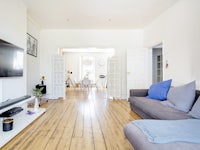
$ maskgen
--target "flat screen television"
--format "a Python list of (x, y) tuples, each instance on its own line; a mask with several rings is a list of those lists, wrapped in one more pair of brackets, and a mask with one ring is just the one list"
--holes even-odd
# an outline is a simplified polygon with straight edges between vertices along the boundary
[(0, 39), (0, 77), (18, 77), (23, 76), (23, 70), (24, 54), (24, 50), (21, 48), (17, 46)]

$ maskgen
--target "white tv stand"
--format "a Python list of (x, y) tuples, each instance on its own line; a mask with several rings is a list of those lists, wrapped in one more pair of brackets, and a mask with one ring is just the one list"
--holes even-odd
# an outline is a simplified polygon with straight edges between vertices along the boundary
[(21, 112), (11, 117), (12, 118), (14, 119), (13, 124), (13, 130), (5, 132), (3, 132), (3, 125), (2, 127), (3, 122), (3, 118), (0, 118), (0, 148), (4, 145), (14, 137), (31, 123), (45, 112), (47, 110), (44, 108), (39, 108), (39, 109), (36, 113), (29, 115), (31, 114), (27, 114), (27, 110), (33, 111), (33, 109), (31, 108), (27, 108), (27, 103), (35, 98), (33, 97), (27, 99), (12, 105), (7, 107), (0, 110), (0, 113), (4, 112), (14, 107), (21, 107), (24, 109)]

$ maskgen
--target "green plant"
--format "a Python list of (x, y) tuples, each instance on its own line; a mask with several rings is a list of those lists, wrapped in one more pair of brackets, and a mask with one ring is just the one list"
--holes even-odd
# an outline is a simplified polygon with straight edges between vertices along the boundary
[(40, 87), (42, 88), (37, 88), (33, 89), (34, 95), (35, 96), (39, 98), (39, 96), (40, 98), (42, 94), (41, 91), (42, 91), (44, 87)]

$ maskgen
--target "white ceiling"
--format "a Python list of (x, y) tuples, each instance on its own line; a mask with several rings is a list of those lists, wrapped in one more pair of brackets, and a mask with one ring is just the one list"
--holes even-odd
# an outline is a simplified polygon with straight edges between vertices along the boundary
[(42, 28), (55, 29), (130, 29), (141, 28), (150, 22), (171, 6), (179, 0), (23, 0), (27, 7), (28, 13), (35, 21), (39, 23)]

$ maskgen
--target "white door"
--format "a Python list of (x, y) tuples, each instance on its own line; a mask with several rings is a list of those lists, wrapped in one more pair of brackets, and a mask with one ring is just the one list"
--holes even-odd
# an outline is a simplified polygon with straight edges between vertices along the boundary
[(151, 54), (150, 50), (146, 49), (142, 48), (144, 49), (128, 50), (127, 53), (127, 97), (129, 97), (129, 93), (130, 89), (137, 89), (148, 88), (148, 87), (151, 82), (151, 69), (152, 71), (151, 62)]
[(53, 97), (55, 98), (59, 98), (61, 97), (65, 99), (66, 98), (65, 91), (65, 64), (64, 57), (59, 55), (55, 55), (54, 57), (53, 55), (52, 64), (53, 64), (52, 69), (52, 76), (53, 82), (52, 80), (53, 84), (52, 82), (53, 88)]
[(108, 98), (111, 99), (121, 99), (121, 62), (119, 57), (113, 57), (109, 59), (108, 60), (108, 66), (107, 70), (108, 68), (107, 75), (107, 82)]

